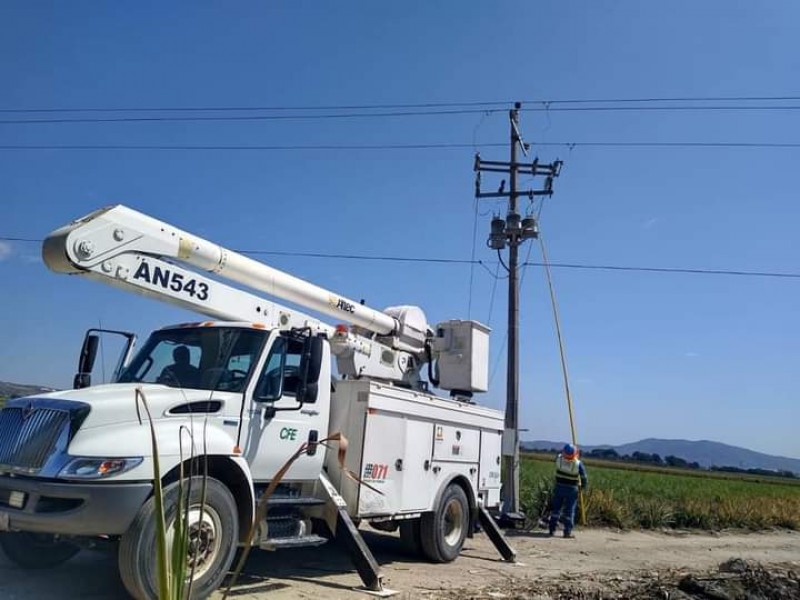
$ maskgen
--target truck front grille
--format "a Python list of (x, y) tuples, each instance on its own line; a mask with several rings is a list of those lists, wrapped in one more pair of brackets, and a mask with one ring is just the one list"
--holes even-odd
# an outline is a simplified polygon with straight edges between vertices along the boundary
[(59, 437), (69, 420), (68, 411), (45, 408), (6, 407), (0, 411), (0, 467), (8, 467), (34, 473), (41, 469), (54, 449)]

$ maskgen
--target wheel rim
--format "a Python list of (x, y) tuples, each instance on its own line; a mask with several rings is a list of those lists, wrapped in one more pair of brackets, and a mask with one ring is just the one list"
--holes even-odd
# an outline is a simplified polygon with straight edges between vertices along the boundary
[[(214, 565), (222, 544), (222, 526), (220, 516), (213, 508), (206, 505), (203, 510), (199, 504), (189, 507), (187, 523), (188, 535), (188, 548), (186, 560), (187, 580), (191, 578), (194, 570), (194, 581), (200, 579)], [(174, 538), (174, 523), (170, 526), (168, 552), (171, 557), (172, 543)]]
[(464, 510), (462, 504), (455, 498), (449, 501), (445, 507), (443, 523), (444, 539), (447, 544), (452, 547), (456, 546), (460, 543), (463, 536), (464, 526)]

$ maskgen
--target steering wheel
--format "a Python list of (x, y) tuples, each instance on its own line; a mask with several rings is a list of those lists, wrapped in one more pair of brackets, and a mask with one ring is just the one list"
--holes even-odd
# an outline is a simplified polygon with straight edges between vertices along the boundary
[(179, 381), (177, 377), (171, 367), (166, 367), (159, 375), (156, 379), (156, 383), (162, 384), (170, 386), (175, 384), (179, 384)]
[(243, 380), (247, 378), (247, 372), (243, 370), (237, 369), (229, 369), (228, 372), (231, 381), (237, 382)]
[(281, 379), (283, 376), (283, 384), (282, 395), (295, 393), (296, 389), (287, 389), (286, 381), (292, 378), (299, 380), (299, 367), (288, 365), (282, 369), (279, 367), (267, 371), (264, 376), (268, 383), (265, 387), (271, 391), (277, 391)]
[(240, 391), (248, 375), (246, 371), (239, 369), (231, 369), (226, 372), (226, 377), (225, 386), (228, 391)]

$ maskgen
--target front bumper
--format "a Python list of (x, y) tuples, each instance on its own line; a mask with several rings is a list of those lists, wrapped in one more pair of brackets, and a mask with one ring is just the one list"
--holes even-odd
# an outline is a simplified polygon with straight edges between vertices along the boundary
[[(68, 535), (92, 536), (103, 535), (121, 535), (127, 530), (141, 507), (152, 491), (152, 482), (115, 483), (108, 481), (99, 483), (67, 482), (6, 476), (0, 476), (0, 531), (22, 531)], [(24, 503), (21, 508), (15, 508), (23, 497), (19, 494), (24, 494)]]

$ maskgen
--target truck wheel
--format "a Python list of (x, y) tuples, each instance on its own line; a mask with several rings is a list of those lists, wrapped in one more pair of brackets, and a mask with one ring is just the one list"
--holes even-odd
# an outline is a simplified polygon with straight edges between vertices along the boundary
[[(193, 476), (188, 504), (189, 551), (187, 558), (187, 581), (194, 566), (194, 575), (191, 598), (206, 598), (220, 586), (232, 563), (238, 542), (238, 516), (235, 501), (226, 486), (217, 480), (209, 477), (206, 482), (205, 507), (201, 510), (203, 478)], [(140, 600), (158, 600), (158, 573), (156, 545), (156, 521), (155, 502), (152, 496), (142, 507), (128, 530), (120, 540), (118, 563), (121, 578), (130, 595)], [(164, 489), (164, 503), (168, 553), (171, 546), (170, 537), (178, 511), (179, 482), (175, 482)], [(189, 482), (183, 481), (184, 490), (188, 490)]]
[(11, 532), (0, 534), (0, 546), (11, 561), (22, 568), (31, 569), (40, 569), (54, 567), (65, 562), (74, 556), (80, 551), (80, 547), (70, 542), (61, 540), (54, 535), (25, 532)]
[(442, 496), (438, 505), (433, 512), (424, 514), (421, 520), (420, 529), (422, 548), (426, 557), (433, 562), (449, 562), (455, 559), (461, 550), (468, 531), (469, 508), (468, 500), (463, 488), (456, 484), (450, 484)]
[(418, 557), (423, 555), (420, 528), (420, 519), (411, 519), (409, 520), (404, 520), (400, 522), (400, 537), (402, 545), (406, 552), (412, 556)]

